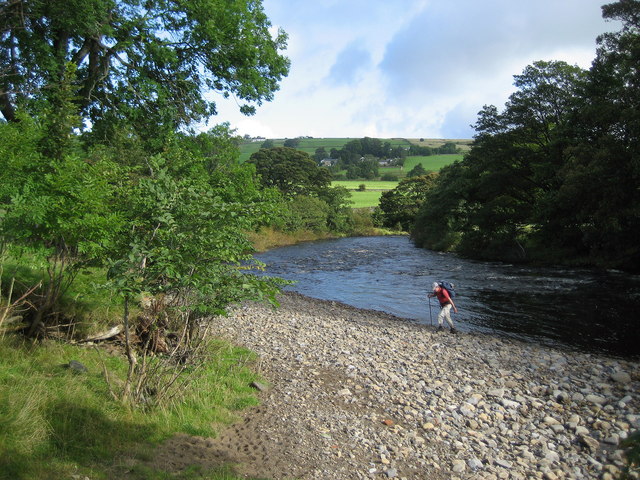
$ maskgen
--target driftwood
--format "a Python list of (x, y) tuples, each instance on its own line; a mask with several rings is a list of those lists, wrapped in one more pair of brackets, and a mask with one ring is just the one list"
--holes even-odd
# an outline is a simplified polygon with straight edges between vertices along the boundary
[(107, 331), (91, 336), (87, 337), (80, 342), (96, 341), (105, 340), (109, 339), (118, 335), (124, 331), (124, 325), (116, 325)]

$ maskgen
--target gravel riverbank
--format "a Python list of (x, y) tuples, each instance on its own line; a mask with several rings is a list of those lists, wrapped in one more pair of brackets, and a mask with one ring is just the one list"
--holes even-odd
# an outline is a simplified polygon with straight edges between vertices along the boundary
[(262, 478), (333, 479), (563, 479), (615, 479), (623, 465), (619, 442), (640, 426), (640, 375), (637, 362), (577, 352), (564, 351), (486, 335), (460, 333), (456, 335), (382, 313), (357, 309), (333, 302), (316, 300), (293, 293), (284, 293), (278, 311), (264, 305), (248, 304), (237, 307), (229, 317), (216, 320), (216, 333), (260, 354), (260, 367), (269, 384), (260, 406), (247, 412), (243, 422), (233, 426), (216, 439), (175, 439), (166, 452), (188, 444), (196, 457), (240, 462), (243, 474)]

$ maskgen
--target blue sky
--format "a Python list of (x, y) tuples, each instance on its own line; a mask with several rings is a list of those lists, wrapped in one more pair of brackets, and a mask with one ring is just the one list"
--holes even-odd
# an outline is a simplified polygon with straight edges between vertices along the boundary
[(291, 138), (299, 136), (340, 137), (471, 138), (478, 111), (490, 103), (501, 109), (513, 89), (513, 75), (520, 74), (524, 67), (538, 60), (560, 60), (588, 68), (595, 55), (596, 37), (606, 31), (617, 30), (617, 26), (602, 19), (600, 7), (607, 1), (597, 0), (263, 0), (264, 9), (274, 27), (284, 29), (289, 36), (286, 54), (292, 62), (290, 75), (282, 81), (273, 101), (262, 105), (253, 117), (242, 116), (234, 99), (217, 98), (219, 113), (209, 124), (228, 121), (238, 134), (274, 138)]

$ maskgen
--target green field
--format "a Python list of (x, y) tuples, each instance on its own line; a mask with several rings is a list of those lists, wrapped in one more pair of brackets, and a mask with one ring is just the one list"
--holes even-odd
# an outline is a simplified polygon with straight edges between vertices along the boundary
[(380, 198), (383, 192), (382, 190), (370, 190), (368, 191), (351, 191), (352, 196), (351, 199), (352, 203), (351, 208), (369, 208), (377, 206), (379, 204)]
[(366, 180), (338, 180), (332, 182), (332, 186), (341, 186), (346, 188), (350, 190), (356, 190), (364, 183), (366, 190), (389, 190), (395, 188), (398, 184), (398, 182), (388, 181)]
[[(334, 187), (337, 186), (341, 186), (348, 189), (352, 195), (351, 199), (354, 203), (350, 206), (353, 208), (368, 208), (377, 206), (379, 203), (380, 197), (384, 191), (390, 190), (396, 187), (398, 182), (385, 181), (357, 180), (341, 180), (337, 181), (333, 181), (331, 185)], [(365, 189), (363, 192), (358, 190), (361, 184), (365, 184)]]
[[(342, 186), (348, 189), (352, 194), (353, 208), (373, 207), (378, 205), (381, 194), (396, 187), (399, 182), (374, 180), (337, 180), (332, 182), (332, 186)], [(427, 171), (436, 172), (443, 167), (463, 158), (463, 154), (450, 154), (448, 155), (416, 156), (407, 156), (403, 167), (379, 167), (379, 175), (392, 174), (401, 179), (417, 164), (421, 163)], [(324, 147), (328, 152), (333, 148), (339, 149), (353, 138), (302, 138), (297, 149), (313, 155), (318, 147)], [(395, 139), (380, 139), (394, 146), (398, 145), (408, 147), (410, 143), (432, 146), (438, 146), (451, 141), (456, 142), (462, 150), (467, 150), (470, 140), (459, 140), (425, 139), (421, 142), (415, 139), (410, 141), (406, 139), (394, 138)], [(248, 160), (251, 154), (259, 150), (263, 141), (256, 142), (245, 142), (240, 145), (241, 153), (240, 160), (244, 161)], [(285, 139), (273, 139), (274, 146), (283, 146)], [(359, 186), (365, 184), (365, 191), (358, 191)]]

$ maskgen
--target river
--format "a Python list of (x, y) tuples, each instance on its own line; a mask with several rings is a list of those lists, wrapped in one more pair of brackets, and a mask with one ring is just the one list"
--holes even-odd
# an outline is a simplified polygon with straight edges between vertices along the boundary
[(640, 302), (640, 276), (616, 271), (603, 271), (579, 268), (549, 268), (467, 260), (453, 254), (445, 254), (416, 248), (406, 236), (384, 236), (380, 237), (360, 237), (312, 242), (274, 249), (255, 256), (267, 265), (266, 274), (296, 281), (289, 289), (314, 298), (337, 301), (360, 308), (378, 310), (426, 324), (435, 324), (439, 308), (435, 299), (427, 300), (426, 293), (434, 281), (447, 280), (456, 285), (455, 303), (460, 313), (452, 316), (459, 330), (483, 332), (551, 345), (626, 357), (640, 357), (640, 324), (638, 317)]

